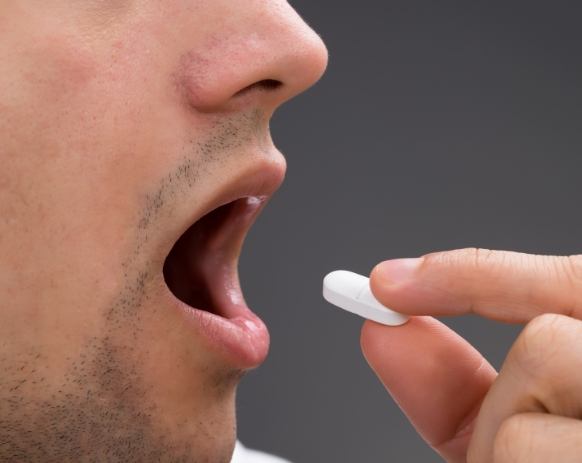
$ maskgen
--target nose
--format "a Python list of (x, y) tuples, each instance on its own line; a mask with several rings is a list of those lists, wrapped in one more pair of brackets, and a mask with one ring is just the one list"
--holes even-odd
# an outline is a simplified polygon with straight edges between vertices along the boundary
[(223, 17), (220, 27), (204, 39), (198, 47), (185, 55), (182, 60), (182, 79), (189, 105), (202, 112), (224, 110), (242, 105), (259, 104), (267, 111), (272, 111), (285, 101), (302, 92), (315, 83), (323, 74), (327, 65), (328, 53), (323, 41), (301, 18), (286, 1), (246, 0), (242, 2), (236, 1), (230, 2), (230, 10)]

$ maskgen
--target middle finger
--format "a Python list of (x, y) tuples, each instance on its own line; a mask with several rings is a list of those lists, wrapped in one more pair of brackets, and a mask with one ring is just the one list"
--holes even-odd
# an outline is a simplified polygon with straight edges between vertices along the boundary
[(496, 380), (485, 398), (478, 416), (469, 449), (467, 460), (471, 463), (483, 463), (492, 461), (494, 452), (495, 439), (500, 427), (505, 420), (515, 414), (531, 412), (547, 413), (568, 417), (580, 417), (582, 410), (582, 376), (580, 372), (582, 365), (582, 348), (577, 347), (582, 337), (582, 321), (559, 315), (547, 314), (536, 318), (526, 326), (509, 353), (507, 358)]

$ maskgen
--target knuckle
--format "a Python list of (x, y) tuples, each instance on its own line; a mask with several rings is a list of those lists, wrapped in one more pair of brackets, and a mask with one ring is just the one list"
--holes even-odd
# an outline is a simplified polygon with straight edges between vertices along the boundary
[(563, 313), (578, 318), (582, 318), (582, 255), (572, 255), (564, 257), (561, 256), (555, 257), (556, 266), (556, 282), (560, 285), (562, 295), (558, 306)]
[(538, 267), (539, 272), (554, 281), (559, 282), (566, 280), (566, 282), (575, 283), (574, 288), (582, 282), (582, 255), (559, 256), (555, 255), (549, 256), (533, 256), (537, 257), (540, 264)]
[(519, 336), (510, 353), (510, 357), (513, 362), (517, 364), (520, 369), (527, 374), (536, 376), (545, 375), (545, 370), (552, 365), (551, 360), (560, 358), (565, 336), (570, 330), (570, 321), (572, 320), (565, 316), (556, 314), (543, 314), (534, 318), (528, 323)]
[(527, 426), (525, 417), (518, 415), (513, 415), (502, 422), (494, 439), (493, 446), (493, 461), (502, 463), (519, 462), (529, 461), (532, 455), (534, 442), (527, 431)]
[(504, 252), (498, 251), (482, 248), (469, 248), (469, 258), (473, 260), (474, 269), (488, 268), (491, 266), (501, 265), (504, 263), (506, 255)]
[(564, 272), (569, 283), (570, 283), (570, 287), (574, 295), (575, 294), (582, 295), (582, 255), (571, 255), (562, 260), (565, 268)]
[(478, 269), (482, 267), (486, 264), (488, 265), (503, 258), (501, 252), (482, 248), (466, 248), (429, 254), (425, 256), (425, 262), (431, 265), (435, 265), (466, 269), (468, 267), (474, 269)]
[(566, 257), (566, 261), (570, 271), (571, 275), (575, 278), (580, 282), (582, 281), (582, 255), (571, 255)]

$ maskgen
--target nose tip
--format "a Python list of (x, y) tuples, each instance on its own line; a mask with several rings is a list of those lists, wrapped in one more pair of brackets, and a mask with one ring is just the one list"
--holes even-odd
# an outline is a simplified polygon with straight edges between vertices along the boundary
[[(190, 105), (201, 111), (212, 111), (229, 105), (260, 104), (267, 110), (274, 110), (277, 106), (312, 86), (324, 73), (328, 60), (328, 51), (322, 40), (286, 2), (283, 7), (258, 11), (252, 15), (245, 14), (239, 17), (235, 11), (230, 11), (230, 23), (219, 40), (214, 36), (208, 44), (203, 44), (187, 53), (182, 60), (182, 81)], [(262, 3), (249, 2), (253, 5)]]
[[(249, 85), (237, 91), (234, 96), (240, 96), (256, 88), (264, 90), (262, 100), (263, 106), (272, 106), (273, 109), (304, 91), (316, 83), (322, 76), (327, 68), (328, 60), (328, 51), (321, 37), (317, 34), (293, 11), (297, 19), (289, 23), (286, 31), (279, 29), (277, 33), (273, 33), (273, 40), (264, 43), (265, 48), (261, 58), (257, 57), (255, 61), (246, 68), (248, 74), (240, 73), (241, 82)], [(236, 88), (242, 84), (238, 82), (234, 84)]]
[(289, 60), (284, 73), (282, 73), (283, 78), (282, 83), (288, 87), (289, 95), (286, 95), (290, 98), (312, 86), (322, 77), (327, 67), (329, 57), (327, 48), (320, 36), (316, 33), (303, 22), (303, 30), (299, 39), (293, 44), (289, 44)]

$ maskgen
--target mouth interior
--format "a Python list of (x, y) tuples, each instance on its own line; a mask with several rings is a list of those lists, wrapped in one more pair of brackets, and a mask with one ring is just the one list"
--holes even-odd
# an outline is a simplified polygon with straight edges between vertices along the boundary
[(233, 253), (232, 238), (229, 225), (237, 214), (237, 210), (247, 202), (242, 198), (219, 207), (204, 216), (196, 222), (180, 237), (171, 250), (165, 261), (163, 271), (165, 282), (173, 295), (191, 307), (224, 316), (217, 301), (221, 287), (236, 269), (236, 257)]

